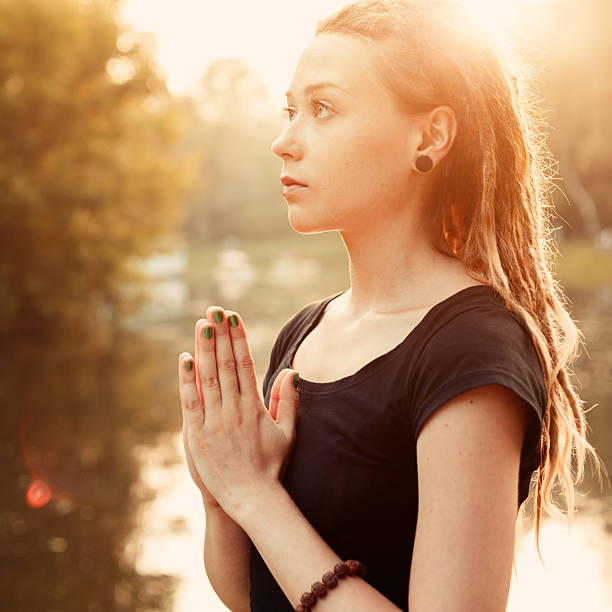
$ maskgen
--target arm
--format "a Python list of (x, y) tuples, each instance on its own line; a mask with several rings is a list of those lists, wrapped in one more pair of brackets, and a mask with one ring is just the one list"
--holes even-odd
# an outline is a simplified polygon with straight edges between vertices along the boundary
[[(282, 485), (278, 484), (250, 497), (249, 502), (237, 510), (234, 516), (253, 542), (274, 577), (294, 608), (300, 603), (300, 597), (314, 582), (319, 581), (324, 573), (332, 570), (335, 564), (342, 560), (328, 545), (305, 517)], [(344, 579), (315, 604), (317, 612), (370, 612), (374, 610), (381, 612), (398, 611), (398, 607), (360, 577), (352, 576)]]
[(417, 456), (419, 507), (410, 579), (409, 608), (412, 612), (465, 612), (475, 610), (486, 612), (505, 612), (507, 604), (514, 551), (517, 508), (517, 493), (521, 448), (527, 423), (527, 407), (521, 399), (507, 388), (497, 385), (484, 385), (456, 396), (437, 409), (424, 423), (417, 441)]
[(232, 612), (248, 612), (250, 608), (250, 541), (243, 529), (218, 506), (210, 506), (205, 503), (206, 522), (204, 548), (204, 566), (210, 582), (217, 595)]

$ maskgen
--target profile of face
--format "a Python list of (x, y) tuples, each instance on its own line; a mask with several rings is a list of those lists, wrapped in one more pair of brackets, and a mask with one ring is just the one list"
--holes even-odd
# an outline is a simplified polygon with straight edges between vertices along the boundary
[(371, 49), (358, 37), (340, 33), (324, 32), (315, 36), (300, 57), (287, 97), (288, 126), (272, 144), (272, 152), (283, 160), (282, 175), (287, 175), (308, 187), (285, 193), (290, 225), (301, 234), (335, 230), (350, 233), (359, 232), (376, 224), (403, 215), (411, 192), (415, 187), (415, 177), (411, 169), (416, 151), (424, 148), (423, 131), (414, 115), (402, 114), (394, 101), (392, 94), (380, 79)]

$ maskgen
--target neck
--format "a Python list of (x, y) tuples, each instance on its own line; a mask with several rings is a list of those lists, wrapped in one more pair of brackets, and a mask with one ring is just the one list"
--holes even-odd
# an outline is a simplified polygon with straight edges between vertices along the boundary
[(401, 223), (391, 220), (387, 223), (381, 223), (360, 233), (341, 231), (349, 262), (350, 288), (343, 298), (343, 316), (355, 319), (371, 316), (381, 316), (429, 307), (452, 293), (455, 285), (458, 290), (465, 286), (467, 275), (461, 261), (437, 251), (429, 242), (421, 223), (408, 225), (405, 218)]

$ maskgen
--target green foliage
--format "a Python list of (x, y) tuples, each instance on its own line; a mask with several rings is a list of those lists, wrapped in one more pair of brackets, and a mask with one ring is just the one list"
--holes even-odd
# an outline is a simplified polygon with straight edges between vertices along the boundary
[(189, 131), (189, 145), (202, 151), (201, 163), (198, 173), (200, 183), (187, 200), (187, 220), (184, 227), (191, 246), (218, 241), (230, 234), (245, 239), (277, 238), (279, 234), (289, 235), (294, 233), (287, 221), (287, 205), (281, 194), (280, 176), (282, 163), (271, 151), (271, 143), (283, 131), (277, 114), (272, 108), (264, 84), (241, 60), (234, 58), (223, 58), (210, 63), (193, 92), (193, 124)]
[(179, 159), (174, 149), (186, 125), (153, 64), (147, 42), (122, 31), (115, 21), (115, 3), (71, 0), (0, 0), (0, 227), (0, 314), (2, 329), (20, 329), (76, 320), (103, 308), (117, 316), (127, 304), (121, 286), (134, 275), (126, 264), (130, 256), (144, 256), (154, 250), (156, 241), (173, 230), (182, 219), (181, 200), (191, 180), (193, 159)]
[(604, 25), (612, 22), (612, 4), (607, 0), (557, 0), (530, 7), (531, 18), (521, 23), (521, 31), (529, 49), (527, 56), (542, 68), (538, 78), (544, 100), (542, 105), (546, 110), (546, 120), (551, 126), (549, 140), (554, 157), (559, 161), (557, 182), (560, 191), (555, 191), (555, 206), (570, 237), (587, 237), (590, 208), (594, 208), (597, 222), (601, 227), (612, 226), (612, 194), (610, 187), (612, 156), (608, 136), (612, 129), (612, 116), (609, 111), (612, 104), (612, 81), (608, 77), (612, 63), (612, 38)]

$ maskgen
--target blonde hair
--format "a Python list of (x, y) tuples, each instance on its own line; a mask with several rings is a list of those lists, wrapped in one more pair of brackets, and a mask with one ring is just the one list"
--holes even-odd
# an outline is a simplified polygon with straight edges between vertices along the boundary
[[(553, 503), (552, 488), (556, 477), (563, 486), (571, 523), (574, 512), (574, 487), (583, 480), (586, 451), (598, 462), (598, 455), (586, 438), (586, 423), (582, 402), (569, 380), (570, 367), (584, 338), (565, 307), (566, 299), (550, 269), (558, 252), (553, 242), (549, 196), (554, 186), (552, 175), (546, 173), (554, 161), (544, 142), (535, 95), (529, 80), (535, 70), (518, 55), (503, 49), (474, 24), (465, 7), (453, 0), (362, 0), (347, 5), (318, 23), (314, 33), (333, 32), (358, 36), (371, 46), (383, 82), (394, 94), (401, 111), (414, 111), (448, 105), (455, 111), (458, 127), (452, 149), (435, 170), (439, 173), (432, 192), (428, 231), (437, 250), (460, 259), (473, 278), (491, 285), (504, 297), (506, 308), (520, 315), (529, 331), (538, 354), (548, 391), (548, 402), (543, 416), (540, 463), (537, 473), (536, 504), (536, 547), (541, 561), (539, 538), (542, 509), (560, 518), (564, 512)], [(578, 462), (575, 481), (572, 471), (572, 453)]]

